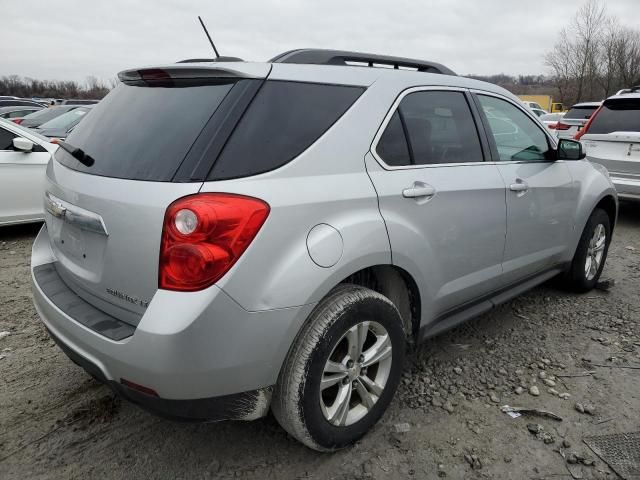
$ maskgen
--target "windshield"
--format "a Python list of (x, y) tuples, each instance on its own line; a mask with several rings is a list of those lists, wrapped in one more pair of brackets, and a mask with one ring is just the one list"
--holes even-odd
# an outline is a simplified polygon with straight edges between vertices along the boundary
[(202, 130), (232, 87), (236, 84), (236, 80), (218, 79), (207, 83), (181, 82), (150, 84), (120, 84), (95, 106), (87, 119), (80, 123), (67, 138), (68, 143), (80, 149), (96, 161), (92, 167), (86, 167), (60, 148), (56, 154), (56, 159), (67, 167), (92, 174), (110, 177), (140, 180), (161, 181), (171, 181), (174, 175)]
[(82, 107), (74, 109), (59, 116), (40, 125), (40, 130), (49, 129), (62, 129), (66, 131), (68, 130), (76, 124), (88, 113), (90, 109)]
[(630, 98), (626, 99), (622, 99), (608, 100), (604, 103), (603, 107), (595, 117), (588, 131), (589, 134), (606, 134), (614, 132), (640, 132), (640, 98)]
[(593, 106), (582, 106), (578, 107), (574, 106), (567, 112), (564, 118), (567, 119), (580, 119), (582, 120), (589, 119), (598, 107), (598, 104)]

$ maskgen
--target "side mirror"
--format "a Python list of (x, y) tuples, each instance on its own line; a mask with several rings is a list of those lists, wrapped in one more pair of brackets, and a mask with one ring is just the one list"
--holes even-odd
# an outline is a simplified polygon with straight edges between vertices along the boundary
[(13, 140), (13, 146), (16, 150), (26, 152), (30, 152), (33, 150), (34, 144), (33, 142), (25, 138), (21, 137), (15, 137)]
[(560, 139), (559, 142), (557, 152), (557, 160), (580, 160), (586, 158), (586, 153), (583, 148), (581, 143), (578, 141), (567, 139)]

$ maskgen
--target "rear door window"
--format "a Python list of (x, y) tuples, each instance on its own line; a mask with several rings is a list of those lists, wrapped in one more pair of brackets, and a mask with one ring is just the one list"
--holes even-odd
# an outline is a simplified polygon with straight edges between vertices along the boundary
[(640, 132), (640, 98), (623, 98), (619, 99), (612, 99), (605, 101), (603, 107), (594, 118), (588, 130), (588, 134), (606, 134), (619, 131), (622, 132)]
[(351, 106), (364, 90), (360, 87), (284, 81), (266, 81), (239, 122), (222, 152), (215, 163), (208, 180), (217, 180), (243, 177), (271, 171), (284, 165), (299, 155), (310, 146), (330, 128)]
[[(421, 91), (408, 94), (404, 97), (376, 147), (376, 153), (389, 165), (419, 165), (476, 162), (483, 162), (483, 155), (477, 129), (464, 93), (452, 91)], [(409, 156), (402, 155), (400, 130), (398, 124), (402, 126), (408, 137)], [(398, 121), (393, 120), (397, 114)]]

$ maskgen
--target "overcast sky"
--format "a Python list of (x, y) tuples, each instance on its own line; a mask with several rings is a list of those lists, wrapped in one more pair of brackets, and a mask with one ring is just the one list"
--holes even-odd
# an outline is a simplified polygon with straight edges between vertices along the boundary
[[(334, 48), (428, 59), (441, 62), (460, 74), (533, 74), (545, 72), (543, 55), (553, 44), (559, 31), (582, 4), (583, 0), (323, 0), (319, 1), (267, 0), (241, 1), (187, 0), (0, 0), (2, 16), (0, 32), (0, 75), (16, 74), (35, 78), (84, 80), (90, 74), (107, 80), (128, 67), (172, 62), (189, 57), (211, 57), (211, 50), (196, 18), (197, 14), (203, 17), (221, 54), (262, 61), (286, 50), (303, 47)], [(619, 17), (623, 24), (637, 21), (638, 0), (606, 0), (608, 13)]]

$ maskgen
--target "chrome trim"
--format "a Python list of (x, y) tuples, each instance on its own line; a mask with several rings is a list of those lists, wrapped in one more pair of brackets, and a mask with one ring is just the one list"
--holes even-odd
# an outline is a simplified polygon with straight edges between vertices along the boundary
[(107, 236), (109, 235), (103, 220), (101, 216), (95, 213), (73, 205), (58, 198), (48, 192), (45, 195), (45, 210), (53, 216), (60, 219), (65, 222), (74, 225), (83, 230), (88, 231), (102, 235)]

